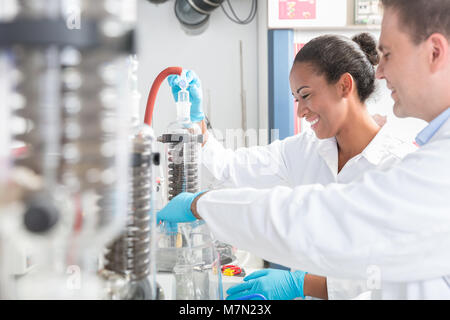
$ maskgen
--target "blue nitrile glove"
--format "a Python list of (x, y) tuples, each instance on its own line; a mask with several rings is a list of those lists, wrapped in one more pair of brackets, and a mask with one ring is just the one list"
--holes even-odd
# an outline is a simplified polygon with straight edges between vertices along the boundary
[[(202, 106), (203, 95), (202, 91), (201, 82), (197, 76), (194, 71), (188, 70), (183, 70), (183, 72), (189, 85), (187, 91), (189, 92), (191, 105), (190, 118), (191, 116), (191, 122), (198, 122), (202, 121), (205, 117)], [(182, 78), (178, 75), (170, 75), (168, 78), (168, 82), (172, 90), (175, 101), (178, 101), (178, 93), (181, 89), (179, 86), (180, 81)]]
[(261, 294), (269, 300), (291, 300), (299, 297), (304, 298), (303, 288), (304, 282), (304, 278), (307, 273), (302, 271), (297, 271), (291, 272), (286, 270), (272, 269), (262, 269), (251, 274), (244, 278), (244, 282), (238, 285), (232, 287), (227, 290), (227, 294), (230, 295), (225, 300), (234, 300), (240, 297), (252, 294)]
[(192, 222), (197, 220), (191, 211), (191, 205), (195, 198), (199, 195), (205, 191), (203, 191), (196, 193), (192, 193), (184, 192), (179, 194), (174, 198), (161, 210), (157, 214), (157, 221), (158, 225), (162, 220), (166, 223), (169, 222), (171, 229), (175, 228), (174, 222), (175, 223)]

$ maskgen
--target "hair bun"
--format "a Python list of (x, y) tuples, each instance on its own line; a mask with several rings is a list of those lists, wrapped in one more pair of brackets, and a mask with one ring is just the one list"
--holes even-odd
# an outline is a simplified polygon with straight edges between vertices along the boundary
[(367, 33), (361, 33), (352, 37), (352, 41), (356, 42), (362, 50), (366, 55), (372, 65), (374, 66), (378, 65), (378, 64), (380, 60), (379, 54), (377, 50), (377, 44), (375, 39), (371, 34)]

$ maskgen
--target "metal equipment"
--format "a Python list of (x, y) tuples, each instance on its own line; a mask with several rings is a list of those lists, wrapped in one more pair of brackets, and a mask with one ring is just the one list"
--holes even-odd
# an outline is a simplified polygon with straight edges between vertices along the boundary
[(175, 10), (175, 14), (181, 25), (187, 33), (194, 34), (199, 34), (206, 30), (211, 12), (219, 7), (224, 0), (176, 0), (174, 10)]
[(127, 279), (127, 286), (118, 297), (122, 299), (138, 299), (145, 300), (157, 298), (156, 285), (151, 283), (150, 278), (153, 274), (155, 258), (152, 248), (152, 232), (155, 228), (153, 209), (153, 184), (154, 178), (153, 165), (159, 165), (159, 154), (154, 152), (154, 140), (153, 130), (146, 125), (136, 127), (136, 131), (131, 138), (132, 146), (130, 193), (127, 224), (125, 230), (121, 236), (110, 245), (105, 256), (106, 261), (105, 268)]
[[(166, 180), (157, 178), (153, 168), (159, 164), (159, 154), (155, 152), (156, 139), (150, 126), (152, 111), (157, 89), (149, 97), (151, 108), (144, 125), (138, 124), (139, 95), (137, 91), (136, 65), (132, 60), (136, 9), (136, 0), (0, 0), (0, 99), (6, 106), (0, 110), (0, 278), (0, 298), (13, 299), (162, 299), (162, 293), (156, 281), (156, 245), (164, 263), (168, 262), (168, 270), (176, 279), (178, 299), (222, 299), (220, 260), (215, 248), (215, 242), (204, 223), (181, 224), (170, 230), (163, 225), (160, 238), (157, 233), (155, 207), (155, 188), (166, 187), (167, 202), (181, 192), (195, 192), (200, 191), (201, 129), (190, 122), (190, 103), (185, 86), (177, 106), (178, 118), (158, 140), (166, 145)], [(24, 262), (25, 268), (18, 273), (13, 260)], [(167, 72), (181, 74), (181, 68), (173, 68)], [(10, 259), (20, 251), (20, 259)], [(157, 82), (159, 86), (166, 75), (162, 75)], [(130, 118), (129, 109), (136, 113)]]
[[(171, 273), (175, 279), (175, 296), (176, 300), (207, 299), (223, 299), (221, 284), (220, 259), (215, 246), (215, 242), (207, 226), (202, 222), (197, 221), (192, 223), (180, 223), (172, 225), (164, 223), (160, 226), (161, 233), (158, 243), (157, 260), (157, 270), (161, 273)], [(201, 146), (203, 139), (200, 127), (190, 121), (190, 106), (188, 88), (188, 84), (180, 67), (172, 67), (164, 70), (157, 76), (150, 91), (145, 118), (147, 124), (151, 123), (157, 93), (161, 84), (169, 74), (179, 74), (182, 79), (176, 105), (177, 119), (168, 126), (165, 133), (158, 137), (158, 141), (165, 145), (165, 154), (164, 161), (166, 182), (165, 189), (166, 201), (170, 201), (182, 192), (189, 192), (194, 193), (200, 191), (200, 184)]]
[[(132, 49), (135, 8), (135, 0), (120, 1), (4, 0), (0, 12), (0, 48), (1, 64), (10, 70), (6, 81), (1, 81), (1, 92), (9, 92), (6, 101), (12, 113), (14, 143), (24, 150), (15, 160), (9, 175), (10, 184), (18, 190), (14, 198), (0, 204), (3, 236), (30, 248), (30, 253), (35, 269), (16, 283), (14, 291), (8, 290), (8, 298), (68, 299), (79, 298), (104, 298), (102, 279), (97, 276), (98, 257), (104, 246), (119, 233), (125, 224), (127, 201), (129, 152), (126, 77), (127, 65), (126, 60)], [(8, 259), (1, 259), (2, 265)], [(1, 281), (0, 286), (8, 285)]]

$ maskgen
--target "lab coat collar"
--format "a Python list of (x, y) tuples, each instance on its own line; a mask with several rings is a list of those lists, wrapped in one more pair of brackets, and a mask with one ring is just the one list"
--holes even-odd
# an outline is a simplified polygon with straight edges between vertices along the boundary
[(370, 142), (362, 152), (361, 155), (362, 156), (371, 163), (375, 165), (379, 165), (382, 160), (397, 147), (402, 143), (401, 141), (393, 138), (389, 133), (389, 126), (387, 122), (380, 130), (377, 134)]
[[(392, 153), (396, 154), (401, 146), (404, 142), (395, 138), (389, 134), (390, 130), (390, 127), (387, 122), (380, 130), (377, 134), (361, 153), (352, 159), (363, 157), (372, 164), (376, 166), (389, 154)], [(318, 151), (319, 155), (324, 159), (328, 166), (333, 172), (337, 172), (338, 168), (338, 157), (337, 142), (335, 137), (331, 138), (320, 140)]]

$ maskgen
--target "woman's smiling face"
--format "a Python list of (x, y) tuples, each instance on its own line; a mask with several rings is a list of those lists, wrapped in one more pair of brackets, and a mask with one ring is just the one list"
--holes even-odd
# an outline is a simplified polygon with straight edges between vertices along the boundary
[(311, 128), (319, 139), (324, 139), (336, 136), (345, 121), (347, 113), (347, 107), (341, 94), (339, 94), (339, 81), (335, 84), (329, 84), (325, 75), (318, 75), (314, 67), (311, 63), (295, 63), (292, 68), (290, 76), (290, 84), (292, 93), (298, 103), (298, 117), (303, 117), (311, 124)]

